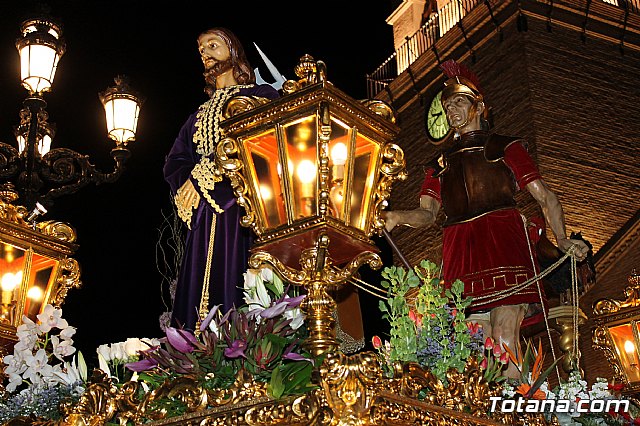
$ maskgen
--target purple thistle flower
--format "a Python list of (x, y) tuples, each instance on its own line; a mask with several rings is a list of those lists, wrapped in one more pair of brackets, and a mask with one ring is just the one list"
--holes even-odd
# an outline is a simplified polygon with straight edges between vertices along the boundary
[(246, 342), (242, 340), (235, 340), (230, 347), (224, 349), (224, 355), (229, 358), (235, 358), (242, 357), (246, 358), (244, 352), (247, 346)]

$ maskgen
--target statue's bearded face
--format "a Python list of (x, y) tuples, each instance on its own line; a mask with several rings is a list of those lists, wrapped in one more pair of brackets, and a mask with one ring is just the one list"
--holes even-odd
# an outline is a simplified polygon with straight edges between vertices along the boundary
[(207, 74), (211, 74), (215, 77), (227, 71), (232, 68), (231, 57), (229, 48), (223, 39), (219, 36), (215, 34), (203, 34), (198, 39), (198, 48)]

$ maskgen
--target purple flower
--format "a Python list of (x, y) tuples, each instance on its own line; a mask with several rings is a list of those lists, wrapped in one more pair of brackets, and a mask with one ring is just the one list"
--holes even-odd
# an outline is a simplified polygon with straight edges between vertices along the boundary
[(307, 361), (311, 363), (313, 365), (315, 365), (313, 360), (297, 353), (291, 352), (287, 353), (283, 356), (283, 359), (286, 359), (294, 361)]
[(201, 332), (205, 330), (210, 323), (216, 313), (221, 305), (215, 305), (211, 310), (202, 322), (200, 328)]
[(149, 370), (153, 368), (158, 365), (158, 361), (154, 359), (147, 358), (142, 360), (135, 362), (125, 364), (125, 367), (135, 372), (140, 372)]
[(271, 319), (276, 317), (282, 315), (288, 306), (288, 302), (283, 301), (278, 303), (273, 306), (262, 311), (260, 314), (261, 317), (267, 319)]
[(229, 358), (235, 358), (242, 357), (246, 358), (244, 351), (247, 346), (246, 342), (243, 340), (235, 340), (230, 347), (224, 349), (224, 355)]
[(299, 306), (306, 296), (306, 295), (303, 294), (296, 297), (288, 298), (284, 300), (287, 304), (289, 308), (295, 308)]
[(190, 332), (186, 330), (183, 330), (172, 327), (166, 327), (166, 334), (168, 343), (177, 350), (184, 353), (190, 353), (194, 350), (197, 345), (197, 341), (194, 335)]

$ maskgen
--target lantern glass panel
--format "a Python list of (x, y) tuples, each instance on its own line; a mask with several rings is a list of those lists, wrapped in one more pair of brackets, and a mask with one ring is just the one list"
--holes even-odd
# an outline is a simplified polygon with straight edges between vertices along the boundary
[(26, 291), (25, 305), (23, 310), (24, 314), (35, 321), (36, 317), (43, 309), (51, 295), (51, 291), (54, 286), (57, 273), (57, 269), (58, 263), (55, 259), (35, 253), (33, 253)]
[(349, 224), (366, 232), (368, 224), (369, 208), (371, 204), (368, 201), (372, 195), (379, 154), (379, 145), (370, 139), (358, 133), (355, 139), (355, 145), (353, 151), (352, 165), (353, 169), (350, 173), (352, 180), (348, 210), (349, 214)]
[(14, 301), (18, 300), (20, 292), (25, 262), (26, 258), (25, 254), (25, 250), (6, 243), (0, 243), (0, 287), (2, 298), (2, 304), (8, 305)]
[(344, 192), (346, 183), (345, 176), (349, 156), (348, 154), (351, 143), (351, 137), (352, 131), (347, 125), (337, 120), (332, 119), (331, 124), (331, 138), (329, 144), (330, 185), (329, 210), (331, 215), (342, 221), (346, 221), (345, 214)]
[(52, 83), (54, 78), (59, 58), (57, 51), (52, 47), (47, 45), (27, 44), (19, 51), (21, 62), (21, 78), (24, 86), (32, 93), (39, 93), (50, 89)]
[(283, 194), (282, 169), (278, 155), (278, 145), (275, 130), (270, 131), (245, 139), (244, 144), (245, 150), (250, 157), (249, 168), (252, 192), (257, 195), (260, 218), (266, 228), (270, 228), (285, 224), (287, 220)]
[(629, 382), (632, 383), (640, 381), (640, 359), (638, 358), (637, 343), (634, 335), (633, 328), (631, 323), (628, 323), (608, 328), (622, 366), (627, 375)]
[(315, 114), (283, 126), (284, 132), (287, 162), (287, 171), (291, 187), (293, 218), (295, 220), (317, 214), (317, 205), (316, 201), (317, 185), (317, 119)]
[(140, 107), (137, 101), (127, 96), (114, 96), (104, 102), (104, 106), (106, 117), (108, 136), (119, 144), (125, 143), (135, 138)]

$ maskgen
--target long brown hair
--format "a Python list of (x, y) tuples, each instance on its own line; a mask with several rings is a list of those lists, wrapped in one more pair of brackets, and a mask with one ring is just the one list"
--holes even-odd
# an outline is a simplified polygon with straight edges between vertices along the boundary
[[(204, 35), (211, 34), (219, 36), (226, 44), (229, 49), (230, 55), (230, 59), (233, 71), (233, 75), (238, 84), (251, 84), (255, 83), (255, 75), (253, 70), (248, 61), (243, 47), (237, 36), (228, 29), (221, 27), (215, 27), (200, 34), (199, 38)], [(215, 78), (211, 72), (205, 71), (203, 74), (207, 83), (204, 90), (210, 97), (216, 89), (216, 83)]]

